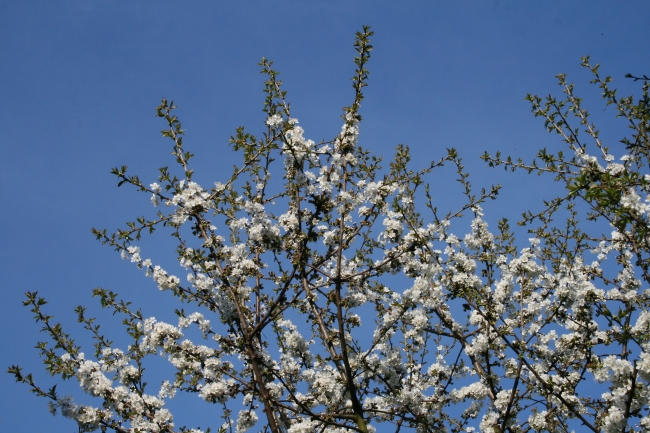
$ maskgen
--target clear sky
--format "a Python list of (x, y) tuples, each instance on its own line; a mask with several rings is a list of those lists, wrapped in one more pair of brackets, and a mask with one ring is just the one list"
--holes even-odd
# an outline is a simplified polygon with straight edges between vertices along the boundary
[[(90, 227), (114, 229), (150, 210), (148, 197), (117, 187), (109, 168), (125, 164), (147, 184), (156, 180), (158, 166), (171, 165), (170, 144), (159, 136), (164, 125), (153, 114), (162, 97), (175, 100), (186, 134), (185, 144), (196, 156), (197, 181), (208, 186), (227, 177), (237, 160), (226, 144), (238, 125), (245, 125), (254, 133), (262, 132), (262, 82), (257, 65), (262, 56), (275, 60), (293, 110), (311, 140), (330, 139), (340, 130), (340, 109), (350, 103), (354, 33), (367, 23), (375, 31), (369, 85), (362, 107), (361, 145), (387, 156), (398, 143), (410, 144), (417, 162), (444, 156), (446, 147), (456, 147), (475, 176), (474, 185), (505, 184), (503, 198), (489, 210), (516, 219), (542, 185), (535, 178), (505, 176), (502, 171), (487, 170), (478, 157), (484, 150), (531, 157), (540, 148), (558, 146), (558, 138), (547, 134), (524, 100), (526, 93), (559, 93), (554, 75), (565, 72), (592, 109), (606, 140), (620, 138), (621, 124), (613, 122), (614, 110), (600, 105), (597, 89), (588, 85), (589, 73), (579, 68), (581, 56), (589, 55), (626, 95), (636, 86), (623, 78), (625, 73), (650, 74), (648, 50), (650, 3), (646, 1), (511, 1), (355, 1), (226, 1), (0, 0), (0, 125), (1, 165), (0, 260), (2, 297), (0, 367), (17, 364), (32, 372), (43, 387), (56, 383), (43, 369), (34, 346), (41, 336), (29, 310), (20, 306), (25, 291), (37, 291), (51, 302), (49, 312), (59, 318), (73, 336), (82, 335), (72, 308), (78, 304), (97, 306), (90, 291), (99, 286), (114, 290), (141, 307), (146, 316), (166, 317), (177, 307), (134, 267), (94, 240)], [(0, 374), (0, 432), (46, 431), (54, 433), (75, 431), (73, 422), (47, 414), (46, 400), (36, 398), (5, 373)], [(196, 423), (181, 417), (178, 425), (219, 427), (216, 411), (192, 396), (205, 415)], [(434, 178), (433, 191), (444, 201), (452, 182), (442, 176)], [(166, 238), (149, 242), (150, 249), (167, 245)], [(70, 392), (79, 394), (78, 384), (68, 384)]]

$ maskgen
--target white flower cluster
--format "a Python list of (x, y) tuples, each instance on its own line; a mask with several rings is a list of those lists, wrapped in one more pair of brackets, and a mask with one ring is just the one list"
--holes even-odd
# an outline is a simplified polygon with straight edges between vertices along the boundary
[(285, 156), (285, 168), (288, 173), (294, 173), (294, 164), (300, 164), (303, 162), (307, 162), (318, 163), (319, 152), (316, 151), (315, 143), (311, 140), (304, 138), (304, 129), (300, 126), (297, 125), (298, 121), (297, 119), (292, 119), (292, 128), (287, 133), (287, 142), (283, 144), (282, 150)]
[(274, 115), (268, 117), (266, 121), (266, 124), (271, 127), (276, 127), (282, 125), (283, 121), (282, 117), (278, 114), (274, 114)]
[(620, 201), (622, 206), (631, 210), (637, 213), (641, 216), (647, 215), (647, 214), (650, 209), (650, 196), (647, 195), (643, 200), (637, 193), (634, 189), (630, 188), (623, 196)]
[(180, 225), (187, 221), (189, 216), (198, 210), (205, 211), (211, 208), (212, 204), (209, 200), (210, 195), (199, 185), (194, 182), (188, 182), (181, 180), (178, 185), (180, 192), (175, 194), (172, 199), (165, 202), (165, 206), (175, 206), (176, 209), (171, 219), (173, 223)]
[(153, 279), (157, 284), (160, 290), (168, 290), (176, 288), (180, 283), (180, 279), (175, 276), (171, 276), (159, 266), (155, 266), (153, 269)]
[[(171, 413), (163, 407), (164, 403), (162, 399), (136, 391), (132, 384), (139, 382), (141, 372), (135, 366), (127, 364), (129, 359), (121, 350), (105, 348), (102, 353), (104, 357), (98, 362), (86, 360), (83, 353), (79, 353), (74, 360), (67, 352), (59, 359), (75, 368), (74, 375), (79, 382), (82, 389), (92, 396), (99, 397), (104, 400), (104, 410), (76, 404), (70, 396), (57, 398), (54, 402), (50, 402), (50, 411), (55, 414), (58, 409), (63, 416), (75, 420), (79, 427), (80, 431), (94, 431), (100, 428), (102, 422), (107, 422), (114, 417), (115, 413), (128, 418), (131, 426), (127, 431), (133, 433), (140, 431), (155, 433), (166, 431), (174, 426)], [(114, 379), (107, 378), (106, 373), (118, 371)], [(122, 384), (113, 386), (116, 379)]]
[(161, 322), (157, 322), (155, 318), (153, 317), (145, 320), (141, 327), (144, 334), (139, 345), (142, 352), (156, 353), (157, 348), (161, 347), (166, 350), (175, 345), (176, 340), (180, 339), (183, 335), (179, 329), (167, 323)]
[(359, 133), (359, 121), (357, 117), (353, 112), (349, 111), (345, 117), (346, 123), (342, 127), (341, 133), (339, 135), (336, 140), (336, 146), (337, 150), (341, 150), (347, 147), (353, 147), (357, 145)]
[(203, 314), (198, 312), (194, 312), (188, 316), (179, 318), (179, 322), (178, 329), (188, 328), (191, 323), (197, 323), (199, 328), (202, 333), (204, 338), (206, 338), (211, 329), (210, 321), (204, 318)]
[(236, 430), (237, 433), (244, 433), (255, 425), (258, 420), (258, 418), (255, 412), (250, 410), (241, 410), (238, 416)]
[(102, 410), (86, 406), (76, 404), (71, 396), (59, 397), (55, 402), (49, 402), (48, 407), (50, 412), (54, 415), (59, 410), (64, 417), (71, 419), (77, 422), (78, 426), (80, 432), (91, 432), (98, 429), (102, 420), (110, 419), (112, 413), (108, 410)]
[(297, 327), (289, 320), (280, 320), (277, 325), (283, 327), (287, 330), (284, 333), (282, 341), (286, 349), (286, 353), (294, 357), (304, 359), (309, 365), (311, 362), (312, 356), (309, 350), (309, 341), (305, 340), (303, 336), (298, 331)]
[(150, 188), (152, 192), (152, 194), (151, 201), (154, 207), (157, 207), (160, 203), (159, 194), (160, 194), (162, 190), (161, 186), (157, 183), (153, 182), (155, 183), (150, 184)]

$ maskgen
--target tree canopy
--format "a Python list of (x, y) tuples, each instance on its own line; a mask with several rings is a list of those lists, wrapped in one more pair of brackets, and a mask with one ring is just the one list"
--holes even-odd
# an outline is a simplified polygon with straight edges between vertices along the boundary
[[(167, 124), (162, 134), (170, 139), (176, 168), (162, 167), (157, 181), (148, 185), (122, 166), (112, 169), (120, 185), (129, 185), (147, 194), (159, 213), (153, 218), (139, 217), (115, 233), (93, 228), (96, 239), (117, 251), (185, 305), (176, 309), (177, 324), (146, 317), (111, 290), (95, 289), (102, 306), (122, 317), (131, 345), (116, 348), (82, 306), (75, 308), (79, 320), (97, 341), (91, 357), (45, 311), (46, 300), (31, 291), (25, 301), (50, 339), (38, 346), (49, 373), (75, 381), (99, 404), (85, 405), (39, 385), (16, 365), (8, 371), (49, 402), (51, 411), (75, 420), (81, 431), (154, 432), (203, 431), (176, 426), (165, 402), (179, 392), (196, 393), (198, 411), (211, 403), (222, 410), (224, 424), (211, 427), (221, 432), (360, 432), (413, 430), (419, 432), (563, 432), (575, 429), (598, 432), (646, 431), (650, 426), (650, 291), (650, 230), (649, 223), (650, 161), (648, 77), (630, 77), (642, 82), (640, 96), (620, 97), (587, 57), (583, 59), (604, 99), (629, 126), (630, 135), (611, 145), (605, 144), (564, 74), (558, 76), (563, 98), (528, 96), (533, 111), (566, 145), (560, 152), (541, 151), (533, 162), (485, 153), (487, 165), (551, 176), (564, 187), (564, 195), (545, 198), (543, 210), (525, 213), (520, 224), (528, 229), (531, 239), (519, 240), (505, 218), (491, 230), (482, 211), (486, 201), (498, 198), (499, 185), (475, 192), (456, 149), (425, 166), (411, 160), (408, 146), (400, 145), (389, 163), (358, 144), (363, 90), (367, 84), (372, 32), (366, 27), (356, 35), (352, 103), (343, 110), (341, 131), (332, 140), (315, 142), (305, 137), (271, 61), (262, 58), (260, 66), (265, 76), (264, 131), (257, 137), (241, 126), (229, 142), (243, 159), (230, 175), (207, 189), (197, 184), (174, 103), (163, 100), (156, 113)], [(144, 257), (137, 241), (156, 230), (168, 230), (177, 240), (176, 255), (186, 277), (181, 278)], [(464, 204), (452, 212), (440, 211), (426, 176), (449, 165), (463, 190)], [(161, 384), (146, 381), (145, 358), (161, 355), (168, 359), (177, 373)], [(472, 219), (469, 234), (453, 234), (463, 217)], [(191, 327), (198, 328), (204, 340), (185, 338)]]

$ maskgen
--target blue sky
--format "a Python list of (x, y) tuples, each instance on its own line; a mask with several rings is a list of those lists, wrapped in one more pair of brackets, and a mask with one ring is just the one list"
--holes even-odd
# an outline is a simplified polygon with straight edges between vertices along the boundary
[[(50, 310), (74, 336), (81, 335), (72, 307), (78, 304), (97, 306), (90, 291), (99, 285), (116, 291), (143, 308), (145, 315), (168, 316), (177, 305), (157, 292), (151, 280), (94, 240), (90, 227), (114, 229), (150, 210), (148, 198), (125, 188), (118, 189), (109, 168), (126, 164), (147, 183), (156, 181), (158, 167), (172, 163), (169, 144), (159, 136), (163, 125), (153, 114), (162, 97), (175, 100), (186, 134), (185, 144), (196, 156), (197, 181), (207, 185), (226, 178), (237, 159), (226, 144), (238, 125), (245, 125), (254, 133), (262, 132), (262, 82), (257, 64), (262, 56), (275, 60), (295, 115), (312, 140), (331, 139), (340, 129), (341, 108), (350, 103), (354, 33), (367, 23), (375, 31), (369, 85), (362, 107), (361, 145), (388, 157), (399, 142), (411, 146), (416, 162), (443, 157), (446, 147), (456, 147), (474, 176), (475, 186), (504, 183), (504, 195), (488, 211), (512, 218), (539, 202), (539, 191), (549, 185), (534, 178), (487, 169), (478, 157), (484, 150), (531, 157), (540, 147), (558, 148), (559, 139), (546, 133), (524, 99), (526, 93), (559, 93), (554, 76), (565, 71), (585, 100), (608, 141), (620, 138), (623, 125), (614, 121), (614, 111), (599, 103), (598, 90), (588, 85), (589, 73), (579, 68), (581, 56), (589, 55), (626, 95), (638, 86), (623, 78), (625, 73), (650, 74), (648, 54), (650, 3), (642, 1), (344, 1), (94, 1), (66, 0), (58, 1), (0, 0), (0, 85), (1, 165), (0, 262), (2, 282), (0, 366), (21, 365), (47, 387), (56, 382), (44, 372), (34, 347), (40, 336), (28, 310), (20, 306), (25, 291), (37, 291), (51, 302)], [(72, 422), (48, 415), (45, 401), (34, 396), (4, 373), (0, 377), (0, 431), (74, 432)], [(433, 177), (432, 190), (444, 205), (453, 204), (452, 181), (444, 176)], [(165, 238), (148, 241), (151, 249), (170, 245)], [(78, 394), (78, 385), (68, 383), (70, 391)], [(215, 416), (201, 419), (204, 428)]]

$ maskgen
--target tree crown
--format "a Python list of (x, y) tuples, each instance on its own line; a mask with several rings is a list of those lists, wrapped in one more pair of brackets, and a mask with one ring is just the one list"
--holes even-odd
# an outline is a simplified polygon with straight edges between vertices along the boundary
[[(532, 163), (484, 154), (488, 165), (551, 175), (565, 186), (565, 195), (546, 200), (542, 212), (524, 214), (522, 222), (535, 237), (519, 246), (505, 218), (492, 233), (483, 217), (482, 204), (497, 197), (500, 186), (475, 192), (455, 148), (423, 168), (413, 168), (408, 146), (398, 145), (394, 158), (384, 170), (381, 159), (359, 145), (360, 108), (368, 76), (372, 32), (367, 26), (357, 34), (353, 102), (343, 110), (343, 129), (331, 141), (310, 141), (292, 113), (272, 62), (263, 58), (265, 130), (259, 138), (239, 127), (229, 143), (244, 158), (229, 178), (207, 189), (193, 182), (192, 155), (184, 146), (182, 125), (174, 113), (175, 103), (163, 100), (156, 113), (168, 125), (161, 133), (170, 139), (179, 174), (164, 166), (157, 181), (148, 186), (122, 166), (112, 170), (120, 185), (128, 184), (149, 195), (154, 206), (161, 208), (154, 219), (139, 217), (115, 233), (93, 229), (94, 235), (152, 277), (160, 290), (168, 291), (197, 311), (176, 310), (177, 325), (148, 318), (110, 290), (95, 289), (102, 306), (120, 315), (133, 344), (119, 350), (105, 337), (83, 307), (76, 307), (79, 320), (95, 339), (94, 360), (88, 359), (72, 338), (41, 309), (47, 302), (32, 291), (25, 301), (51, 340), (38, 345), (49, 373), (76, 379), (86, 393), (99, 399), (99, 407), (76, 404), (72, 398), (40, 387), (16, 365), (8, 370), (40, 396), (50, 399), (50, 409), (76, 421), (81, 431), (153, 432), (200, 431), (177, 428), (164, 402), (182, 390), (221, 407), (224, 423), (218, 431), (329, 432), (414, 429), (419, 432), (491, 432), (568, 431), (577, 427), (593, 431), (638, 431), (649, 428), (650, 328), (649, 299), (650, 234), (647, 215), (650, 186), (648, 125), (650, 117), (647, 76), (643, 80), (641, 97), (619, 97), (587, 57), (582, 65), (590, 69), (607, 105), (613, 105), (633, 132), (616, 147), (606, 147), (564, 74), (558, 76), (565, 98), (528, 96), (534, 115), (543, 118), (547, 129), (560, 135), (569, 149), (553, 153), (543, 149)], [(177, 240), (177, 258), (187, 274), (186, 282), (145, 258), (137, 244), (142, 235), (166, 227)], [(438, 209), (425, 176), (450, 164), (464, 192), (464, 205), (443, 215)], [(168, 358), (177, 374), (151, 393), (144, 380), (144, 359), (159, 354)], [(472, 216), (471, 231), (462, 238), (451, 233), (454, 222), (467, 215)], [(611, 230), (610, 235), (589, 233), (580, 221), (583, 217)], [(197, 343), (183, 336), (189, 326), (197, 326), (205, 340)]]

